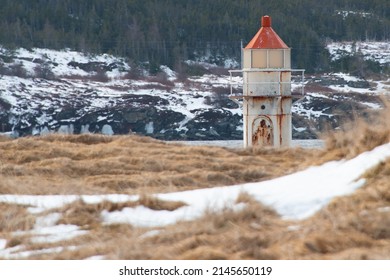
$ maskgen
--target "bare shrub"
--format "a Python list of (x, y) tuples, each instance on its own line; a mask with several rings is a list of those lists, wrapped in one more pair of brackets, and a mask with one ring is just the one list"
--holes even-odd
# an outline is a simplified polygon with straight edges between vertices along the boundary
[(151, 76), (147, 77), (147, 81), (153, 83), (158, 83), (167, 87), (173, 88), (175, 85), (175, 83), (174, 82), (169, 80), (167, 74), (163, 72), (160, 72), (155, 75), (156, 76)]
[(53, 80), (55, 77), (54, 73), (53, 73), (49, 64), (47, 63), (41, 63), (43, 64), (39, 64), (34, 67), (35, 77), (44, 79)]
[(20, 63), (14, 63), (16, 64), (9, 65), (9, 75), (14, 76), (16, 76), (22, 78), (28, 78), (29, 76), (25, 68), (24, 67), (23, 63), (19, 62)]
[(229, 69), (222, 67), (211, 67), (209, 70), (211, 74), (219, 76), (226, 75), (224, 76), (229, 75)]
[(134, 63), (130, 63), (130, 67), (131, 67), (129, 71), (123, 76), (123, 79), (138, 80), (139, 80), (145, 77), (144, 76), (142, 69), (140, 67)]
[(92, 75), (88, 76), (88, 79), (92, 81), (104, 83), (106, 83), (110, 81), (110, 79), (107, 75), (104, 69), (99, 69)]
[(202, 64), (198, 64), (196, 63), (194, 64), (183, 64), (183, 69), (180, 73), (182, 81), (183, 80), (187, 79), (187, 77), (192, 76), (202, 76), (210, 73), (209, 69), (206, 69)]

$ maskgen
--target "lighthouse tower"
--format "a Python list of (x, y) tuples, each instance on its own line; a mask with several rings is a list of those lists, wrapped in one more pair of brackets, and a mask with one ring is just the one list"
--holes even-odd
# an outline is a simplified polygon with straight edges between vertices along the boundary
[(265, 15), (261, 20), (261, 28), (253, 38), (243, 50), (242, 57), (242, 66), (243, 80), (243, 93), (242, 97), (243, 101), (244, 147), (260, 146), (283, 147), (287, 147), (291, 145), (292, 131), (292, 120), (291, 109), (292, 105), (291, 84), (291, 75), (292, 71), (300, 71), (291, 69), (291, 50), (276, 33), (271, 26), (271, 17)]

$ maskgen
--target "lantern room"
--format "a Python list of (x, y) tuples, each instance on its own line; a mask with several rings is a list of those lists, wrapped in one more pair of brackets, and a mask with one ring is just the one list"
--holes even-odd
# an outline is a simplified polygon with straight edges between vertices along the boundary
[(267, 16), (263, 16), (261, 20), (261, 28), (252, 39), (245, 48), (243, 52), (243, 68), (291, 68), (290, 59), (290, 49), (276, 33), (271, 26), (271, 17)]

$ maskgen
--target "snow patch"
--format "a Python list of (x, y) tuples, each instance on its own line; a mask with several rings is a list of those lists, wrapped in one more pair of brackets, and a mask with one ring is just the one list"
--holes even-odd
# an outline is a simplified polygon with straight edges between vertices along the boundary
[(357, 15), (362, 17), (365, 18), (373, 16), (373, 14), (372, 13), (356, 11), (339, 10), (336, 10), (336, 14), (342, 16), (344, 20), (349, 16), (352, 15)]
[(25, 251), (25, 247), (23, 246), (16, 246), (14, 247), (5, 249), (5, 250), (0, 251), (0, 258), (9, 259), (21, 259), (31, 257), (35, 255), (48, 254), (59, 253), (65, 250), (69, 250), (73, 251), (77, 249), (79, 247), (74, 246), (64, 247), (56, 247), (37, 250)]
[(153, 134), (154, 132), (154, 124), (152, 121), (148, 123), (145, 125), (145, 130), (146, 134)]
[(74, 125), (72, 124), (68, 125), (61, 125), (58, 130), (58, 133), (61, 134), (73, 134), (74, 132)]
[(105, 124), (104, 126), (103, 124), (102, 131), (101, 129), (102, 134), (107, 135), (114, 135), (114, 132), (111, 126), (107, 124)]
[(82, 134), (86, 134), (90, 133), (89, 128), (89, 124), (85, 124), (87, 125), (82, 125), (81, 128), (80, 133)]
[(48, 227), (55, 226), (62, 216), (60, 213), (52, 213), (45, 216), (36, 218), (36, 222), (34, 228), (36, 229), (44, 227)]
[(365, 60), (371, 60), (376, 61), (383, 65), (390, 63), (390, 41), (362, 41), (358, 42), (335, 42), (328, 44), (326, 48), (327, 48), (330, 54), (333, 61), (337, 60), (346, 55), (352, 55), (360, 52), (363, 56)]
[(32, 231), (26, 232), (24, 233), (27, 234), (36, 235), (30, 239), (35, 243), (54, 243), (62, 241), (70, 240), (76, 237), (87, 234), (89, 232), (81, 229), (75, 225), (57, 225), (55, 226), (38, 228)]
[(163, 65), (159, 67), (161, 68), (160, 69), (166, 74), (169, 81), (173, 81), (176, 80), (177, 76), (177, 74), (172, 70), (168, 67)]
[(151, 230), (146, 232), (140, 236), (138, 237), (141, 239), (143, 239), (151, 237), (157, 236), (163, 231), (161, 230)]
[(377, 209), (377, 211), (381, 213), (385, 213), (390, 212), (390, 206), (386, 206), (388, 207), (382, 207)]
[(3, 239), (0, 239), (0, 250), (4, 250), (5, 249), (7, 244), (7, 240)]
[(263, 182), (208, 189), (204, 189), (155, 195), (158, 199), (184, 202), (188, 205), (173, 211), (154, 211), (143, 206), (132, 208), (126, 208), (121, 211), (101, 213), (103, 220), (107, 223), (129, 223), (139, 226), (162, 226), (174, 223), (181, 220), (191, 220), (199, 217), (208, 209), (220, 210), (227, 207), (233, 207), (239, 194), (243, 192), (247, 193), (260, 202), (272, 207), (286, 219), (303, 219), (312, 215), (327, 204), (332, 199), (337, 196), (348, 195), (365, 183), (364, 179), (357, 180), (367, 170), (390, 156), (390, 143), (376, 148), (372, 151), (364, 153), (349, 161), (337, 161), (328, 163), (286, 176)]

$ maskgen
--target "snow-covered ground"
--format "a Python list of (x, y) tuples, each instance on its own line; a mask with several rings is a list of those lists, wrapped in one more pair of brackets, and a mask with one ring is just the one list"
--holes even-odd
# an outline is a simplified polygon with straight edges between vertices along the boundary
[[(124, 208), (120, 211), (109, 212), (105, 209), (101, 213), (101, 219), (103, 224), (130, 224), (137, 227), (162, 227), (182, 221), (189, 221), (197, 219), (208, 211), (216, 213), (228, 209), (239, 211), (246, 207), (245, 203), (237, 203), (237, 199), (240, 194), (245, 193), (262, 203), (274, 209), (285, 219), (303, 219), (308, 218), (330, 202), (333, 198), (350, 194), (365, 184), (365, 179), (361, 177), (364, 173), (390, 157), (390, 143), (378, 147), (371, 151), (365, 152), (350, 160), (333, 161), (289, 175), (263, 182), (170, 193), (158, 194), (153, 195), (162, 201), (175, 201), (184, 202), (185, 205), (173, 211), (162, 210), (158, 211), (142, 206)], [(47, 243), (68, 240), (89, 232), (75, 225), (58, 224), (62, 214), (54, 211), (55, 209), (79, 200), (88, 204), (99, 203), (103, 201), (110, 201), (116, 203), (139, 200), (139, 195), (126, 195), (112, 194), (110, 195), (0, 195), (0, 202), (29, 206), (28, 211), (35, 215), (40, 215), (37, 219), (34, 229), (29, 231), (18, 231), (13, 233), (14, 236), (29, 236), (32, 243)], [(22, 246), (7, 247), (7, 239), (0, 239), (0, 258), (23, 258), (37, 254), (59, 252), (64, 248), (60, 247), (34, 251), (25, 251)], [(73, 245), (67, 250), (78, 250)], [(157, 230), (152, 234), (158, 234)]]
[(67, 49), (59, 51), (60, 50), (43, 49), (35, 48), (31, 50), (27, 50), (22, 48), (17, 49), (10, 54), (8, 50), (0, 47), (0, 53), (3, 55), (11, 55), (15, 57), (14, 62), (16, 64), (22, 64), (27, 73), (33, 76), (35, 75), (35, 68), (39, 65), (38, 62), (48, 62), (51, 64), (50, 69), (56, 77), (75, 76), (82, 76), (86, 77), (90, 75), (90, 73), (75, 66), (72, 66), (72, 63), (78, 63), (85, 64), (92, 61), (109, 65), (117, 64), (119, 67), (112, 71), (107, 72), (108, 76), (112, 78), (118, 78), (128, 70), (131, 70), (125, 59), (120, 57), (116, 57), (107, 54), (97, 55), (86, 54)]
[(327, 48), (331, 55), (332, 60), (337, 60), (346, 55), (353, 55), (358, 53), (362, 54), (365, 60), (369, 60), (376, 61), (383, 65), (383, 64), (390, 63), (390, 42), (385, 42), (363, 41), (357, 42), (334, 42), (327, 45)]

